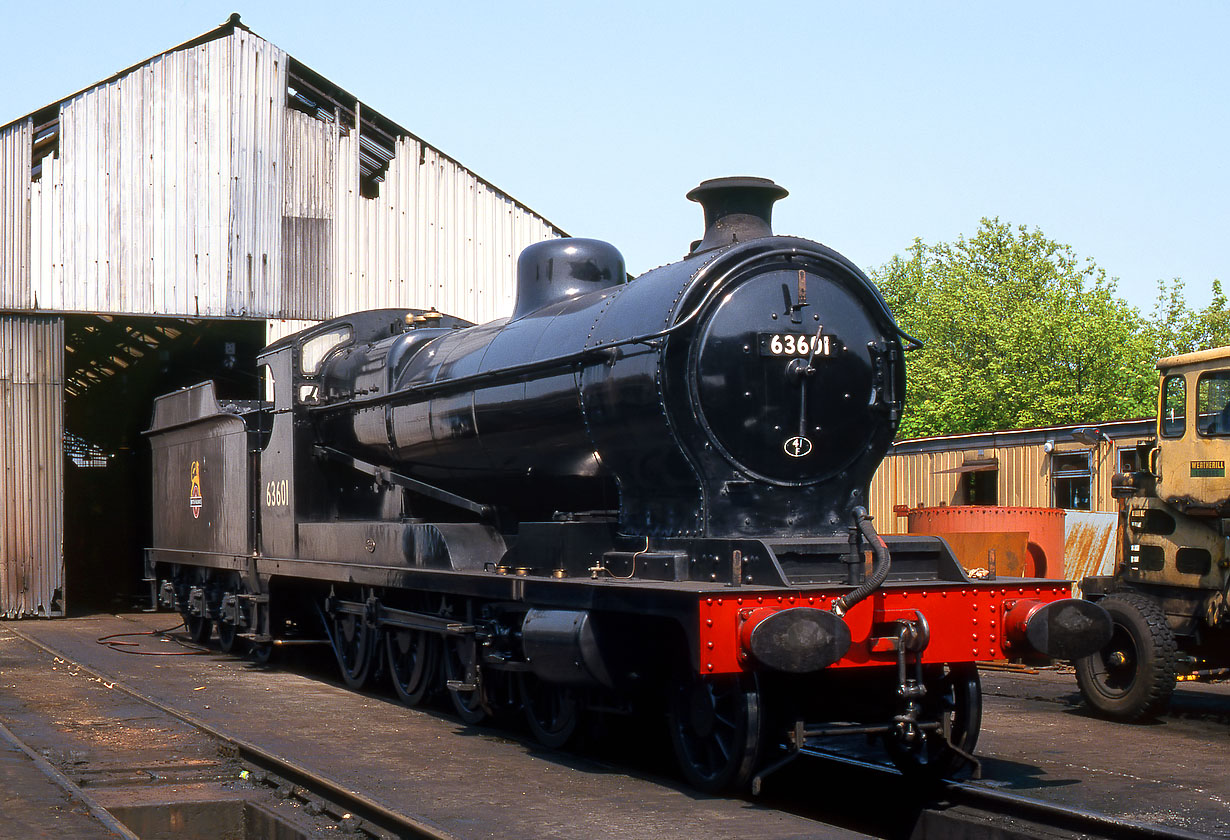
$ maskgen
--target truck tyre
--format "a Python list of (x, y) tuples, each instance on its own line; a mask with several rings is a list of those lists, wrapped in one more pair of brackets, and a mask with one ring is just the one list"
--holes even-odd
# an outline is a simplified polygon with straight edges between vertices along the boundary
[(1084, 699), (1096, 712), (1108, 718), (1129, 722), (1155, 716), (1166, 708), (1174, 689), (1177, 671), (1178, 649), (1175, 637), (1158, 602), (1140, 593), (1116, 593), (1097, 602), (1110, 614), (1113, 624), (1112, 639), (1101, 651), (1074, 661), (1078, 685)]

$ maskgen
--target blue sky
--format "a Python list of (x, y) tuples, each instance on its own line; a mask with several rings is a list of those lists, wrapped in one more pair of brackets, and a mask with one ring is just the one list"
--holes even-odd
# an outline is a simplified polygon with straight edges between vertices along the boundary
[(902, 251), (917, 237), (933, 243), (973, 233), (983, 215), (1040, 229), (1118, 277), (1121, 297), (1148, 313), (1160, 280), (1183, 277), (1189, 304), (1204, 305), (1213, 278), (1230, 279), (1225, 267), (1230, 194), (1230, 3), (865, 3), (791, 2), (455, 3), (169, 2), (159, 4), (59, 2), (46, 7), (9, 0), (0, 34), (0, 125), (217, 26), (236, 10), (250, 28), (572, 233), (612, 241), (635, 274), (676, 259), (701, 232), (700, 211), (682, 195), (705, 178), (737, 174), (769, 176), (791, 191), (774, 216), (777, 231), (818, 239), (870, 270)]

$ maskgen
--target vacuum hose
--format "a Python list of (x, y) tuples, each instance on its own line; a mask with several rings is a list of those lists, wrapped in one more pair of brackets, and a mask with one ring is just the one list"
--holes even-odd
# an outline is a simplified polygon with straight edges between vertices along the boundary
[(857, 588), (836, 599), (830, 610), (839, 617), (880, 587), (888, 575), (891, 563), (888, 548), (881, 536), (876, 532), (866, 509), (860, 506), (853, 509), (856, 527), (872, 548), (874, 558), (872, 572)]

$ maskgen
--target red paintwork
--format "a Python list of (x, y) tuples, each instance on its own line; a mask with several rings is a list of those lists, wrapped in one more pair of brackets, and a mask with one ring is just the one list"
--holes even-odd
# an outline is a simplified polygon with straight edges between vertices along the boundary
[[(889, 640), (899, 619), (915, 620), (915, 610), (922, 612), (930, 627), (930, 642), (921, 656), (924, 664), (1002, 660), (1013, 653), (1011, 642), (1005, 645), (1004, 616), (1007, 610), (1014, 619), (1032, 613), (1037, 605), (1071, 597), (1068, 582), (1031, 581), (1019, 585), (945, 583), (883, 588), (849, 610), (844, 617), (851, 631), (852, 645), (844, 658), (832, 665), (832, 669), (896, 665), (897, 655)], [(714, 674), (736, 673), (749, 669), (740, 643), (749, 620), (753, 625), (778, 610), (800, 607), (828, 609), (839, 593), (798, 592), (786, 593), (779, 591), (736, 591), (720, 596), (703, 596), (698, 603), (700, 672)], [(1014, 621), (1018, 628), (1010, 638), (1020, 639), (1024, 624)]]

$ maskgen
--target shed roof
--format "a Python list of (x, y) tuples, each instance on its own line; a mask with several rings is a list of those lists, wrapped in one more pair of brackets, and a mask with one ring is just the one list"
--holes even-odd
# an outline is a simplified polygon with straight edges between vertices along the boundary
[[(446, 160), (465, 169), (480, 182), (528, 209), (526, 205), (427, 141), (363, 103), (354, 95), (335, 84), (290, 55), (289, 75), (294, 105), (308, 113), (326, 116), (331, 120), (337, 115), (353, 125), (357, 114), (362, 127), (360, 161), (364, 181), (378, 181), (393, 156), (393, 144), (397, 137), (411, 138)], [(32, 119), (38, 146), (49, 145), (60, 108), (63, 104), (89, 91), (111, 83), (166, 55), (185, 50), (228, 36), (239, 30), (261, 37), (242, 22), (239, 13), (233, 13), (226, 21), (217, 27), (176, 46), (153, 55), (93, 84), (0, 126), (0, 133), (20, 122)], [(533, 212), (563, 236), (569, 235), (541, 214)]]
[(950, 435), (902, 440), (894, 443), (890, 455), (962, 450), (987, 449), (1015, 446), (1044, 444), (1048, 440), (1064, 441), (1071, 438), (1072, 433), (1080, 429), (1095, 428), (1112, 440), (1122, 440), (1151, 437), (1156, 431), (1156, 421), (1152, 418), (1112, 421), (1094, 424), (1075, 424), (1036, 428)]

